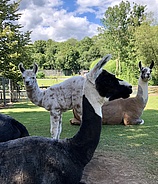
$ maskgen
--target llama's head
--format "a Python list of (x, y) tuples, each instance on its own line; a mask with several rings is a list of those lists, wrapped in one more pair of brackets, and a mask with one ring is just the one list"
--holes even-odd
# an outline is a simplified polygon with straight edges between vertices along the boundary
[(32, 70), (25, 70), (25, 68), (24, 68), (22, 63), (20, 63), (19, 66), (19, 70), (21, 71), (23, 79), (26, 89), (30, 89), (34, 88), (34, 87), (37, 83), (36, 79), (36, 75), (38, 68), (38, 66), (35, 62)]
[[(112, 74), (101, 68), (107, 63), (107, 61), (111, 59), (111, 55), (107, 55), (97, 63), (93, 69), (87, 74), (85, 83), (84, 88), (84, 93), (85, 95), (93, 106), (97, 114), (101, 116), (101, 107), (104, 103), (106, 101), (113, 100), (119, 98), (128, 98), (132, 92), (132, 86), (128, 83), (127, 82), (117, 78)], [(100, 108), (100, 109), (98, 108), (99, 106)]]
[(152, 59), (150, 66), (148, 67), (142, 67), (141, 61), (139, 62), (140, 74), (141, 79), (145, 82), (149, 81), (151, 79), (151, 75), (152, 69), (154, 65), (154, 61)]

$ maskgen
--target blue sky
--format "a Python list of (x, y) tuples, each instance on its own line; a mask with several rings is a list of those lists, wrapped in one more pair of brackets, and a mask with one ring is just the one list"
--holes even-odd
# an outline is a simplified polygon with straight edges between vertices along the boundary
[[(112, 7), (119, 4), (122, 0), (94, 0), (96, 1), (88, 0), (21, 0), (20, 8), (19, 12), (23, 14), (19, 20), (19, 23), (23, 26), (22, 30), (25, 31), (29, 30), (32, 31), (31, 38), (32, 42), (39, 40), (44, 40), (51, 39), (55, 41), (60, 41), (58, 42), (64, 41), (70, 38), (75, 38), (80, 40), (87, 36), (91, 37), (98, 34), (98, 29), (101, 25), (100, 19), (103, 18), (104, 14), (108, 7)], [(151, 11), (157, 14), (158, 0), (152, 0), (152, 4), (149, 0), (128, 0), (132, 3), (134, 1), (138, 4), (147, 5), (147, 12)]]

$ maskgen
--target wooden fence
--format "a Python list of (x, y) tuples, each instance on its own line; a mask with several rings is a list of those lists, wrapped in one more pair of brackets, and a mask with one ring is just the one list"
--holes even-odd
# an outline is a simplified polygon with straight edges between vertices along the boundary
[[(27, 96), (26, 90), (22, 90), (16, 91), (18, 90), (12, 91), (6, 90), (5, 93), (6, 98), (6, 102), (8, 103), (16, 102), (27, 101), (29, 100)], [(151, 95), (158, 95), (158, 86), (149, 86), (148, 90), (148, 94)], [(0, 90), (0, 103), (2, 106), (3, 102), (3, 90)], [(133, 86), (133, 92), (131, 96), (135, 96), (137, 92), (137, 86)], [(45, 89), (49, 86), (41, 86), (41, 89)], [(11, 102), (11, 94), (12, 96), (13, 101)]]

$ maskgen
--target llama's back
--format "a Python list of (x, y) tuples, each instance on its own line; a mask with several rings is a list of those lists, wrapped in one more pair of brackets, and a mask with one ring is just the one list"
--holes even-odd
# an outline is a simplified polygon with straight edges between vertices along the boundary
[(72, 92), (72, 105), (73, 107), (77, 107), (79, 103), (82, 107), (81, 103), (82, 104), (83, 87), (85, 80), (85, 78), (81, 76), (76, 76), (71, 78)]
[(142, 114), (144, 107), (143, 99), (136, 96), (137, 97), (126, 98), (128, 99), (122, 99), (122, 98), (107, 102), (103, 105), (102, 109), (103, 119), (102, 117), (103, 124), (121, 124), (123, 123), (127, 124), (128, 121), (128, 124), (132, 124), (132, 121), (136, 119), (139, 119)]
[[(33, 183), (54, 184), (78, 184), (82, 176), (83, 165), (79, 165), (78, 161), (73, 159), (75, 156), (71, 158), (71, 153), (69, 152), (69, 148), (66, 142), (60, 141), (54, 139), (41, 137), (36, 137), (31, 136), (24, 138), (6, 142), (0, 144), (0, 155), (4, 155), (0, 159), (0, 170), (2, 171), (0, 174), (0, 184), (13, 183), (17, 183), (17, 182), (25, 184)], [(19, 174), (17, 178), (17, 174)]]
[(103, 106), (102, 107), (102, 123), (105, 124), (121, 124), (123, 119), (123, 115), (122, 102), (123, 99), (121, 99), (123, 98), (111, 101), (105, 102)]
[(72, 77), (66, 80), (61, 83), (61, 86), (69, 86), (69, 88), (68, 88), (71, 92), (73, 97), (75, 97), (79, 94), (80, 95), (82, 95), (83, 86), (85, 79), (84, 77), (80, 76), (76, 76)]
[(124, 113), (125, 111), (124, 116), (124, 124), (127, 125), (138, 124), (137, 122), (140, 118), (143, 112), (145, 106), (144, 105), (143, 98), (141, 97), (136, 96), (136, 97), (126, 99), (125, 108)]
[(10, 140), (19, 138), (27, 136), (29, 136), (29, 134), (25, 126), (23, 125), (13, 118), (4, 114), (0, 114), (0, 142), (2, 142)]
[[(85, 78), (84, 78), (80, 76), (74, 76), (76, 77), (72, 77), (58, 84), (52, 86), (48, 88), (47, 89), (45, 92), (45, 100), (43, 101), (43, 105), (44, 107), (48, 106), (47, 110), (51, 106), (56, 109), (59, 108), (63, 110), (61, 111), (65, 111), (74, 108), (81, 107), (82, 98), (82, 94), (83, 86)], [(47, 104), (44, 104), (45, 103)]]

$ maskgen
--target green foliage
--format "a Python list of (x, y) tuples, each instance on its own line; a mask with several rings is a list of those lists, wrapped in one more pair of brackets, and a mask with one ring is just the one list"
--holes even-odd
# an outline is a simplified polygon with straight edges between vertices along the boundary
[[(138, 61), (137, 64), (137, 68), (131, 72), (132, 71), (128, 70), (128, 67), (126, 63), (122, 63), (122, 67), (121, 70), (122, 70), (120, 75), (118, 75), (116, 70), (117, 60), (111, 60), (102, 68), (114, 74), (118, 77), (122, 79), (130, 82), (131, 84), (136, 85), (138, 84), (139, 70), (138, 65)], [(101, 58), (100, 58), (96, 60), (91, 63), (90, 68), (91, 70), (94, 67)], [(151, 84), (153, 84), (152, 82)]]
[(16, 24), (15, 20), (16, 21), (20, 18), (20, 14), (17, 13), (20, 1), (11, 3), (10, 0), (1, 0), (0, 3), (0, 10), (1, 8), (0, 15), (0, 50), (1, 48), (0, 57), (0, 63), (1, 61), (0, 68), (0, 73), (3, 77), (10, 78), (15, 84), (19, 79), (20, 73), (18, 70), (18, 65), (20, 62), (27, 61), (25, 62), (31, 61), (30, 56), (29, 50), (30, 48), (28, 45), (30, 41), (30, 32), (23, 33), (20, 31), (21, 25), (17, 24)]
[(103, 25), (105, 30), (105, 34), (107, 35), (109, 40), (109, 44), (111, 45), (111, 51), (115, 53), (114, 58), (116, 58), (116, 71), (115, 73), (119, 76), (121, 76), (124, 71), (124, 66), (126, 66), (126, 75), (131, 75), (128, 77), (133, 78), (132, 72), (129, 72), (136, 69), (137, 67), (135, 62), (137, 59), (136, 51), (135, 40), (134, 34), (136, 29), (146, 20), (145, 9), (146, 6), (138, 5), (135, 2), (132, 7), (131, 5), (127, 0), (126, 2), (122, 1), (119, 5), (115, 5), (114, 7), (109, 7), (105, 13), (104, 17), (102, 20)]
[(37, 82), (39, 86), (51, 86), (59, 83), (64, 81), (64, 80), (68, 78), (69, 77), (61, 76), (63, 77), (58, 77), (54, 76), (53, 78), (53, 76), (49, 79), (37, 79)]
[(145, 65), (150, 63), (152, 58), (155, 62), (154, 73), (152, 84), (154, 85), (157, 84), (158, 78), (158, 65), (157, 61), (158, 45), (157, 47), (158, 39), (157, 41), (158, 35), (157, 26), (152, 26), (152, 18), (145, 12), (146, 6), (136, 4), (136, 3), (131, 4), (127, 1), (123, 1), (118, 5), (116, 5), (107, 9), (104, 16), (102, 20), (103, 27), (99, 29), (100, 34), (92, 38), (86, 37), (82, 40), (78, 41), (72, 38), (64, 42), (58, 43), (51, 40), (46, 41), (38, 41), (38, 50), (36, 42), (35, 45), (36, 54), (33, 56), (41, 68), (63, 70), (65, 73), (65, 75), (70, 75), (78, 72), (83, 69), (88, 70), (98, 61), (92, 62), (100, 58), (110, 53), (112, 54), (113, 61), (109, 62), (107, 66), (108, 70), (113, 73), (117, 76), (124, 79), (128, 80), (131, 84), (137, 84), (137, 80), (139, 75), (138, 62), (141, 58)]
[[(103, 69), (107, 70), (107, 71), (112, 73), (115, 74), (116, 66), (116, 61), (114, 60), (109, 60), (111, 61), (107, 63), (103, 68)], [(91, 69), (98, 63), (101, 58), (100, 58), (98, 59), (97, 59), (91, 63), (90, 68)]]
[(40, 79), (45, 78), (45, 74), (41, 71), (39, 71), (36, 75), (37, 79)]
[(103, 19), (101, 19), (102, 24), (102, 28), (99, 28), (99, 34), (91, 38), (87, 37), (79, 41), (73, 38), (63, 42), (56, 42), (50, 39), (46, 41), (42, 40), (36, 40), (33, 44), (29, 44), (31, 31), (24, 33), (20, 32), (21, 25), (16, 25), (14, 21), (19, 19), (20, 15), (17, 12), (20, 1), (12, 3), (8, 0), (2, 0), (0, 3), (1, 12), (0, 13), (0, 46), (1, 50), (0, 55), (0, 74), (17, 82), (22, 79), (17, 65), (22, 61), (26, 67), (30, 67), (35, 61), (41, 70), (43, 69), (60, 70), (64, 71), (66, 75), (71, 75), (78, 74), (80, 70), (88, 70), (95, 64), (92, 62), (108, 54), (112, 54), (112, 60), (106, 66), (108, 70), (121, 78), (126, 79), (133, 84), (137, 84), (137, 79), (139, 74), (138, 67), (138, 61), (141, 60), (145, 65), (150, 64), (152, 59), (156, 62), (153, 71), (153, 79), (150, 83), (157, 86), (158, 82), (158, 25), (152, 21), (152, 14), (146, 14), (146, 6), (139, 5), (135, 3), (131, 4), (127, 1), (123, 1), (118, 5), (108, 8), (104, 15)]

